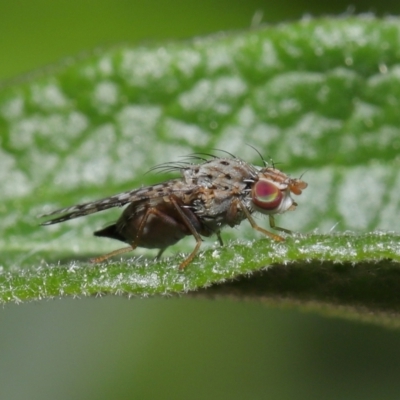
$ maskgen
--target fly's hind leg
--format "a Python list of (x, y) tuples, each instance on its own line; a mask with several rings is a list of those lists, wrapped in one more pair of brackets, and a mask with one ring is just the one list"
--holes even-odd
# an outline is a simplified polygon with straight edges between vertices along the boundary
[(181, 217), (183, 222), (193, 236), (196, 240), (196, 245), (194, 249), (184, 261), (180, 264), (179, 269), (183, 269), (192, 262), (198, 251), (202, 243), (202, 240), (200, 235), (197, 231), (195, 227), (190, 219), (187, 214), (189, 211), (187, 208), (185, 213), (179, 204), (178, 200), (172, 194), (169, 198), (170, 201), (174, 206), (177, 211)]
[(91, 259), (90, 260), (91, 263), (99, 263), (104, 261), (114, 256), (122, 254), (128, 252), (132, 251), (135, 248), (131, 246), (129, 246), (127, 247), (121, 248), (101, 256), (96, 257)]
[[(162, 218), (165, 218), (165, 215), (157, 210), (156, 208), (150, 207), (146, 211), (143, 217), (140, 222), (136, 237), (130, 246), (115, 250), (102, 256), (97, 257), (90, 260), (93, 263), (97, 263), (102, 262), (114, 256), (126, 253), (132, 251), (138, 247), (139, 241), (142, 234), (147, 221), (150, 215), (156, 215)], [(159, 258), (165, 249), (161, 249), (156, 257)]]
[[(169, 200), (176, 210), (181, 218), (184, 225), (195, 238), (196, 240), (196, 246), (190, 255), (180, 264), (179, 268), (184, 269), (193, 259), (201, 246), (202, 240), (194, 225), (196, 216), (190, 217), (191, 210), (183, 210), (176, 196), (169, 196)], [(92, 259), (91, 262), (96, 263), (104, 261), (113, 256), (125, 253), (133, 250), (137, 247), (149, 216), (153, 214), (164, 220), (169, 217), (152, 206), (146, 210), (146, 211), (140, 222), (136, 237), (131, 246), (119, 249), (105, 255)], [(159, 258), (165, 249), (161, 249), (156, 257)]]

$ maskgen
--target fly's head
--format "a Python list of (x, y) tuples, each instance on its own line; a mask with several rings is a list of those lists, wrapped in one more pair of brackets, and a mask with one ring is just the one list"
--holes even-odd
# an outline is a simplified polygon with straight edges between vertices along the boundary
[(292, 198), (290, 194), (300, 195), (304, 189), (309, 185), (300, 179), (292, 179), (278, 169), (270, 167), (259, 169), (257, 177), (251, 187), (251, 198), (252, 204), (255, 210), (264, 214), (280, 214), (296, 208), (297, 204)]

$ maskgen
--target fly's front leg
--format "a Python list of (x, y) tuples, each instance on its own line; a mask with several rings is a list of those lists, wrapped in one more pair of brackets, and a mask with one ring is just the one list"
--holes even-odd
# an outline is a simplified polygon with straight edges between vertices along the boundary
[(239, 205), (242, 211), (251, 224), (252, 228), (266, 235), (272, 239), (278, 241), (282, 241), (286, 240), (284, 238), (269, 231), (257, 225), (250, 213), (242, 202), (238, 199), (232, 204), (235, 206)]
[(181, 217), (183, 222), (193, 236), (196, 240), (196, 245), (194, 249), (190, 255), (180, 264), (179, 269), (183, 269), (189, 264), (190, 264), (196, 255), (201, 245), (202, 241), (201, 237), (190, 219), (182, 209), (177, 200), (172, 194), (169, 198), (170, 201), (174, 206), (177, 211)]
[(276, 230), (284, 232), (291, 235), (293, 232), (287, 229), (280, 227), (279, 227), (275, 225), (275, 220), (273, 215), (269, 215), (269, 219), (270, 227)]

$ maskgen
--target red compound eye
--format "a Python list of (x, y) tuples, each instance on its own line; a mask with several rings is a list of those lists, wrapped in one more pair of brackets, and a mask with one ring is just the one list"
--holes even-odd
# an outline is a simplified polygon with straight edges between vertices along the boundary
[(261, 181), (256, 182), (252, 190), (252, 200), (255, 205), (260, 208), (267, 210), (272, 210), (277, 208), (280, 204), (283, 196), (281, 191), (272, 183), (264, 180), (259, 180)]

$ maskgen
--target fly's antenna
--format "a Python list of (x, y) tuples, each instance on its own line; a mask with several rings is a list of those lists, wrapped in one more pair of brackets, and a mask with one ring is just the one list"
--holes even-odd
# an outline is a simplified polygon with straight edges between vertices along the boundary
[(307, 171), (308, 173), (308, 170), (307, 170), (303, 172), (298, 179), (301, 180), (302, 180), (302, 178)]

